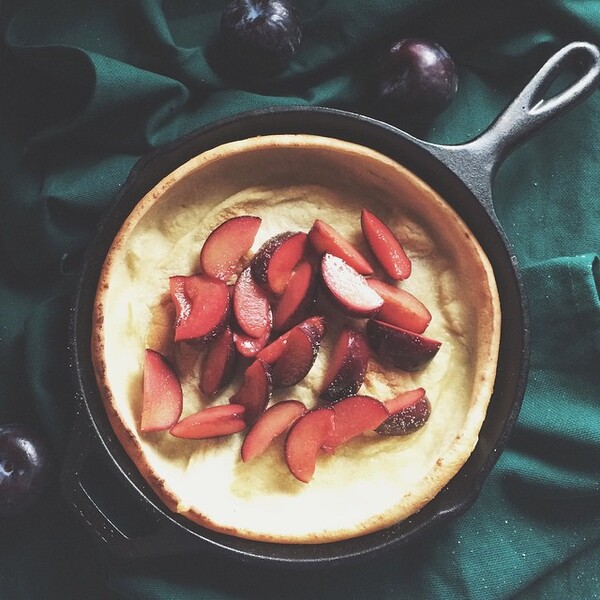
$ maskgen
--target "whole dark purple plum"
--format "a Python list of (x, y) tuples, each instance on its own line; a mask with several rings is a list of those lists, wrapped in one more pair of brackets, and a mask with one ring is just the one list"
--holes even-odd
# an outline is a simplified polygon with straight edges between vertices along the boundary
[(39, 434), (27, 426), (18, 424), (0, 425), (0, 518), (15, 515), (24, 511), (35, 503), (40, 497), (49, 482), (49, 470), (50, 460), (47, 445)]
[(288, 63), (299, 47), (302, 37), (302, 24), (299, 12), (291, 0), (232, 0), (225, 8), (220, 21), (220, 51), (226, 54), (225, 58), (235, 70), (248, 76), (261, 77), (271, 76), (282, 70)]
[(379, 65), (377, 88), (378, 101), (384, 114), (401, 119), (413, 117), (421, 119), (430, 119), (438, 115), (447, 108), (455, 96), (458, 86), (457, 70), (454, 62), (445, 49), (437, 43), (428, 40), (416, 38), (406, 38), (390, 45), (382, 55)]

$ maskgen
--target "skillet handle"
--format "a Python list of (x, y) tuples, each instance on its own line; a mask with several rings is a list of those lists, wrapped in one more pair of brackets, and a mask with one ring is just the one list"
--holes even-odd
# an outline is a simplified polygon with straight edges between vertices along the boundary
[[(122, 471), (117, 472), (107, 466), (109, 458), (84, 408), (80, 405), (75, 415), (75, 424), (61, 473), (61, 489), (63, 496), (101, 546), (115, 556), (124, 559), (153, 557), (156, 553), (173, 554), (198, 549), (197, 540), (181, 531), (176, 522), (172, 520), (170, 528), (164, 522), (165, 516), (140, 494), (132, 492), (133, 486), (124, 484), (127, 474)], [(97, 499), (104, 496), (104, 502)], [(107, 503), (107, 498), (113, 499)]]
[[(491, 184), (498, 168), (509, 153), (554, 118), (572, 108), (592, 94), (600, 85), (600, 50), (596, 45), (586, 42), (574, 42), (562, 48), (547, 61), (525, 87), (484, 133), (478, 137), (462, 145), (429, 147), (435, 155), (439, 150), (440, 156), (444, 155), (446, 163), (450, 157), (451, 166), (478, 196), (488, 205), (488, 209), (493, 212), (491, 201)], [(584, 70), (574, 82), (564, 89), (548, 99), (543, 96), (560, 75), (576, 62), (583, 65)], [(487, 176), (482, 178), (482, 167)]]

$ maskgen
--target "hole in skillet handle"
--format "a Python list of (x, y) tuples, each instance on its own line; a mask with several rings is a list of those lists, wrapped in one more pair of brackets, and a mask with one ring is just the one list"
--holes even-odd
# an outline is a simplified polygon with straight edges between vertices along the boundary
[[(463, 144), (451, 146), (422, 143), (428, 150), (443, 160), (469, 187), (482, 202), (491, 216), (495, 219), (491, 190), (494, 176), (502, 162), (511, 151), (552, 120), (589, 97), (600, 85), (600, 48), (588, 42), (572, 42), (552, 55), (517, 96), (481, 135)], [(572, 71), (574, 66), (577, 71), (576, 78), (565, 88), (546, 99), (544, 96), (562, 75)]]

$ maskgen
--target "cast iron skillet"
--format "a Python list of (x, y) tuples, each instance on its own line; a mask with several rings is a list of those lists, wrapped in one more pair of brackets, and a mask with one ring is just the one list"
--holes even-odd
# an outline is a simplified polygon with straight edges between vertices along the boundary
[[(75, 426), (62, 477), (63, 494), (103, 546), (119, 557), (149, 557), (172, 553), (213, 551), (245, 561), (298, 566), (330, 566), (369, 556), (407, 544), (433, 528), (468, 510), (504, 447), (519, 412), (526, 382), (529, 336), (526, 302), (516, 259), (496, 217), (491, 196), (492, 181), (500, 164), (511, 150), (553, 118), (593, 93), (600, 81), (600, 49), (590, 44), (576, 41), (554, 55), (485, 133), (473, 140), (458, 146), (443, 146), (423, 142), (387, 124), (357, 114), (322, 108), (283, 108), (249, 113), (216, 123), (147, 156), (136, 165), (86, 255), (74, 300), (71, 325), (71, 347), (75, 388), (78, 399)], [(195, 155), (223, 143), (262, 134), (303, 133), (335, 137), (368, 146), (397, 160), (430, 184), (455, 208), (476, 236), (493, 265), (499, 289), (503, 319), (499, 364), (494, 392), (476, 450), (454, 479), (421, 511), (389, 529), (353, 539), (321, 545), (285, 545), (251, 541), (209, 531), (168, 511), (142, 478), (112, 433), (95, 383), (90, 354), (92, 310), (97, 281), (106, 252), (119, 227), (140, 198), (171, 171)], [(582, 75), (561, 92), (546, 100), (543, 95), (574, 59), (585, 67)]]

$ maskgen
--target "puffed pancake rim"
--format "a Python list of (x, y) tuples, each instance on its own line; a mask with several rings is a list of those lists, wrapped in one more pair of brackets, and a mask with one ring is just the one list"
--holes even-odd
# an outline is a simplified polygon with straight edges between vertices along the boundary
[[(114, 432), (142, 474), (168, 508), (209, 529), (251, 539), (282, 543), (321, 543), (355, 537), (391, 526), (419, 510), (446, 485), (468, 458), (476, 444), (493, 388), (500, 336), (500, 305), (492, 267), (473, 235), (453, 209), (425, 183), (396, 162), (368, 148), (335, 139), (308, 135), (273, 135), (232, 142), (200, 154), (167, 176), (139, 202), (116, 236), (102, 268), (95, 302), (92, 351), (98, 386)], [(203, 355), (190, 344), (173, 345), (167, 336), (173, 322), (168, 299), (168, 277), (199, 272), (199, 249), (210, 232), (229, 217), (246, 214), (260, 216), (262, 223), (253, 250), (273, 235), (287, 230), (308, 231), (317, 217), (331, 224), (369, 257), (360, 230), (360, 212), (364, 207), (375, 213), (397, 234), (413, 263), (412, 276), (399, 284), (422, 300), (434, 315), (425, 335), (443, 342), (439, 353), (421, 373), (399, 372), (372, 359), (360, 393), (384, 400), (415, 387), (424, 386), (432, 406), (431, 418), (420, 430), (403, 438), (364, 434), (339, 448), (333, 456), (321, 454), (311, 483), (301, 483), (287, 471), (280, 439), (263, 455), (245, 464), (239, 459), (243, 433), (207, 440), (179, 440), (167, 432), (140, 434), (143, 356), (146, 346), (177, 356), (184, 392), (184, 417), (208, 405), (227, 403), (239, 385), (240, 377), (213, 398), (203, 398), (197, 381)], [(308, 376), (299, 385), (274, 392), (272, 402), (292, 397), (314, 407), (335, 334), (326, 335), (316, 362)]]

